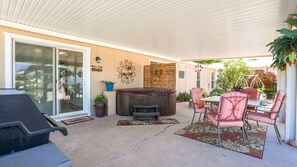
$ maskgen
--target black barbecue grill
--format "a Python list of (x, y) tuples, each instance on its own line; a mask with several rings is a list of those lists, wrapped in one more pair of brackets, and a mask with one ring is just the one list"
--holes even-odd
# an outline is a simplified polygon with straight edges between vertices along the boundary
[(34, 147), (45, 144), (49, 142), (49, 132), (60, 131), (65, 137), (68, 133), (65, 127), (59, 127), (55, 121), (45, 114), (42, 114), (35, 105), (28, 95), (21, 93), (15, 89), (0, 89), (0, 156), (3, 155)]

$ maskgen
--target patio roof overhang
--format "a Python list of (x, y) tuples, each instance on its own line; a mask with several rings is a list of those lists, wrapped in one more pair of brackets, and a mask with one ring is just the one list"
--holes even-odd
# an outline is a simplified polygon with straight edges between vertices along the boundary
[(287, 18), (288, 14), (293, 12), (296, 6), (296, 1), (292, 0), (270, 1), (272, 0), (256, 1), (235, 1), (233, 0), (221, 1), (210, 0), (206, 1), (182, 1), (178, 0), (162, 1), (100, 1), (86, 0), (82, 1), (76, 0), (46, 1), (48, 0), (34, 1), (25, 0), (21, 1), (2, 1), (0, 8), (0, 24), (25, 29), (34, 27), (38, 30), (47, 30), (51, 32), (78, 37), (86, 41), (99, 43), (113, 47), (120, 47), (125, 50), (131, 50), (160, 57), (164, 57), (176, 60), (187, 60), (229, 58), (248, 57), (267, 56), (271, 55), (265, 45), (277, 37), (278, 35), (275, 30), (286, 26), (283, 21)]

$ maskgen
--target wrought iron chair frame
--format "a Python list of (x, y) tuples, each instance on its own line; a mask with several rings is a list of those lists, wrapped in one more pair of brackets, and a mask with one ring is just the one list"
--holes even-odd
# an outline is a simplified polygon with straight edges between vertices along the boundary
[[(220, 103), (224, 101), (224, 99), (225, 99), (231, 102), (232, 106), (233, 104), (232, 113), (227, 117), (230, 117), (232, 115), (236, 118), (239, 120), (237, 121), (242, 121), (244, 126), (240, 127), (242, 129), (242, 133), (244, 144), (246, 143), (246, 139), (248, 138), (248, 135), (245, 129), (246, 121), (245, 122), (247, 112), (246, 112), (248, 100), (248, 96), (244, 97), (245, 96), (234, 96), (226, 97), (222, 96), (219, 105), (219, 109), (217, 113), (218, 115), (218, 121), (217, 125), (218, 141), (219, 146), (221, 147), (221, 141), (220, 132), (220, 128), (224, 128), (235, 127), (233, 126), (220, 126), (221, 121), (220, 116), (221, 118), (222, 106), (221, 108), (222, 103)], [(236, 107), (242, 100), (246, 100), (243, 115), (241, 120), (234, 115), (234, 110), (235, 112)], [(242, 98), (241, 100), (237, 101), (238, 102), (234, 105), (232, 101), (228, 99), (232, 99), (233, 98)], [(205, 131), (205, 119), (207, 116), (207, 114), (206, 114), (204, 118), (204, 133)], [(206, 110), (209, 108), (205, 108)], [(206, 113), (208, 112), (204, 112)], [(223, 120), (222, 122), (224, 122)]]
[[(279, 142), (280, 145), (281, 143), (281, 137), (280, 133), (276, 124), (276, 119), (278, 118), (281, 108), (286, 97), (286, 96), (285, 94), (282, 98), (281, 100), (280, 98), (281, 104), (277, 111), (271, 111), (268, 113), (275, 113), (276, 115), (274, 119), (274, 123), (272, 125), (274, 126), (275, 132)], [(273, 105), (275, 105), (276, 101), (276, 100), (280, 100), (276, 98)], [(258, 125), (258, 121), (256, 121), (257, 123), (257, 127)], [(271, 110), (273, 108), (272, 106)], [(267, 124), (268, 124), (270, 123), (265, 123)], [(249, 120), (248, 118), (247, 121)], [(252, 120), (251, 118), (250, 120)], [(262, 122), (264, 123), (266, 122)]]

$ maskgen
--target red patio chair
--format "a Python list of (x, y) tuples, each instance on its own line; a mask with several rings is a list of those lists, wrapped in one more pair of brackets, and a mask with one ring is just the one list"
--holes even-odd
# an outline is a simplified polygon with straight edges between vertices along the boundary
[[(251, 87), (247, 87), (243, 89), (243, 93), (246, 93), (248, 96), (250, 100), (259, 100), (260, 98), (260, 92), (256, 89)], [(257, 107), (253, 106), (247, 106), (248, 113), (249, 112), (257, 112)], [(259, 126), (258, 122), (257, 121), (257, 126)]]
[[(248, 100), (248, 95), (240, 92), (229, 92), (231, 93), (226, 93), (222, 95), (221, 94), (218, 110), (218, 112), (216, 113), (207, 112), (207, 118), (217, 127), (218, 137), (218, 142), (221, 147), (220, 131), (220, 127), (240, 127), (242, 128), (242, 132), (244, 143), (247, 136), (247, 134), (245, 130), (245, 126), (248, 125), (245, 122), (245, 118), (246, 108)], [(204, 130), (205, 128), (205, 123), (204, 125)]]
[[(246, 93), (248, 96), (250, 100), (259, 100), (260, 98), (260, 93), (257, 89), (249, 87), (243, 89), (243, 93)], [(248, 106), (247, 108), (249, 111), (256, 112), (257, 108), (258, 107), (250, 107)]]
[(280, 145), (281, 143), (282, 142), (280, 140), (281, 136), (278, 129), (276, 124), (276, 120), (279, 114), (280, 110), (285, 98), (286, 94), (286, 92), (282, 90), (279, 90), (276, 95), (273, 106), (272, 107), (269, 112), (259, 113), (261, 112), (248, 112), (247, 117), (248, 120), (253, 120), (255, 121), (269, 124), (274, 125), (274, 128)]

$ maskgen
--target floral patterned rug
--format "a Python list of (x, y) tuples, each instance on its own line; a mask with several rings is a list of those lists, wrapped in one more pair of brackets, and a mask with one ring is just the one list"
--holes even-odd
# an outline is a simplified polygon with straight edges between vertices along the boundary
[(117, 126), (122, 126), (139, 125), (154, 125), (171, 124), (179, 124), (181, 123), (177, 120), (173, 118), (169, 118), (165, 119), (156, 120), (148, 121), (140, 121), (124, 120), (119, 120), (117, 124)]
[[(258, 128), (255, 124), (251, 124), (251, 130), (247, 130), (248, 135), (248, 139), (246, 141), (246, 145), (244, 145), (241, 129), (236, 127), (227, 129), (228, 128), (221, 128), (221, 142), (222, 148), (224, 148), (251, 156), (262, 159), (266, 137), (267, 126), (260, 125)], [(216, 127), (212, 126), (210, 122), (206, 122), (206, 126), (205, 133), (203, 131), (203, 122), (197, 122), (192, 125), (188, 126), (177, 132), (175, 134), (185, 137), (204, 142), (210, 144), (215, 145), (219, 147), (219, 144), (217, 144), (217, 132)]]

